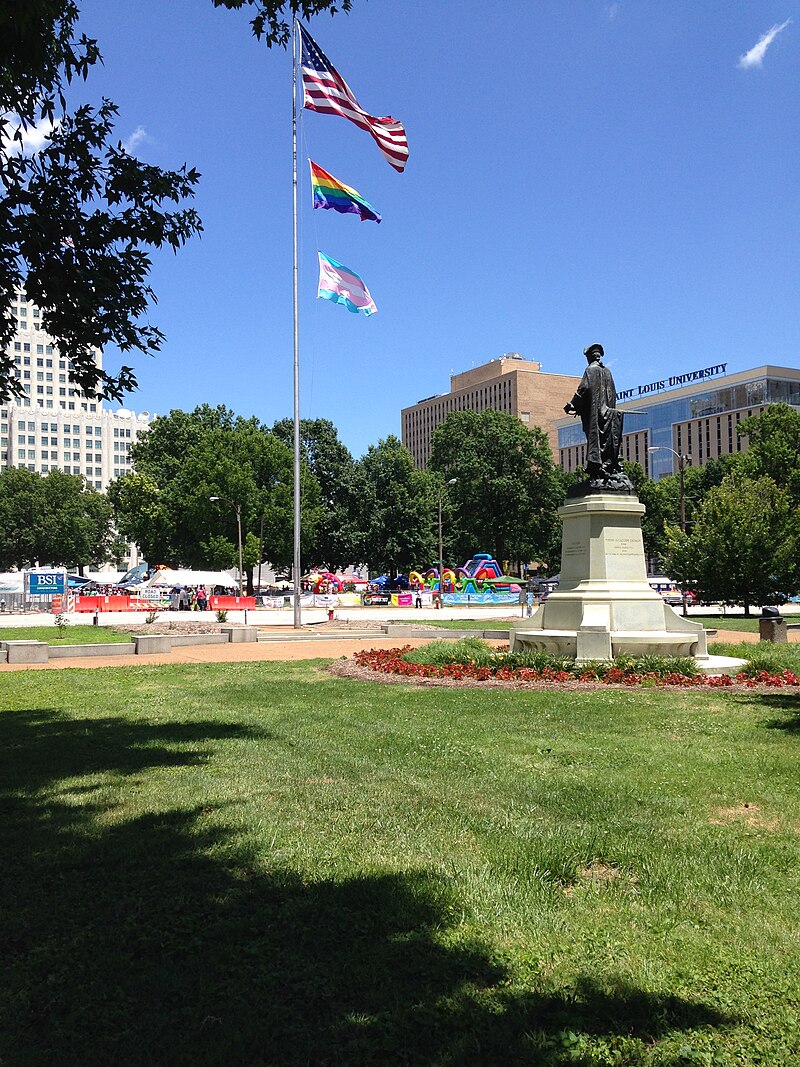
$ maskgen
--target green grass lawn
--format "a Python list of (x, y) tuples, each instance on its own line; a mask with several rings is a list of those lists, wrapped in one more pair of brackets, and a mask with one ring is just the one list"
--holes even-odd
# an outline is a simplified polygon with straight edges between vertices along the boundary
[(797, 691), (737, 694), (653, 690), (553, 692), (418, 688), (332, 679), (311, 662), (19, 672), (2, 676), (0, 710), (0, 1064), (471, 1064), (790, 1065), (800, 1057), (799, 988), (800, 868), (798, 864), (800, 701)]
[(758, 616), (749, 618), (741, 616), (732, 616), (712, 615), (708, 616), (690, 615), (690, 620), (702, 623), (705, 628), (709, 629), (759, 633), (759, 623)]
[(0, 641), (19, 640), (29, 640), (42, 641), (52, 645), (91, 644), (128, 642), (132, 639), (130, 634), (120, 633), (108, 627), (69, 623), (64, 629), (62, 639), (56, 626), (5, 627), (0, 629)]

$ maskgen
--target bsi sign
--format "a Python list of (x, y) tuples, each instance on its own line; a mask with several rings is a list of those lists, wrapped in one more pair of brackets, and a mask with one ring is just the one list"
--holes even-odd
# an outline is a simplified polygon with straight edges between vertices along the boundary
[(62, 571), (53, 571), (51, 572), (37, 572), (28, 574), (29, 596), (45, 596), (64, 595), (66, 591), (66, 574)]

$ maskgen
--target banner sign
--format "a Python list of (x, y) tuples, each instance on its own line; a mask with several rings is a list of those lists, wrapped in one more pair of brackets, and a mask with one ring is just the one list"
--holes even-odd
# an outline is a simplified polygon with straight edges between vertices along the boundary
[(485, 590), (480, 593), (446, 593), (442, 594), (443, 604), (448, 605), (493, 604), (519, 603), (519, 592), (499, 592), (492, 590)]
[(362, 595), (362, 603), (366, 606), (387, 606), (391, 604), (391, 597), (389, 594), (381, 593), (367, 593)]
[(55, 595), (63, 595), (66, 591), (66, 576), (63, 571), (57, 572), (44, 572), (28, 573), (30, 596)]
[(723, 363), (687, 373), (671, 376), (663, 380), (659, 380), (645, 385), (641, 385), (617, 392), (616, 397), (617, 401), (625, 401), (669, 388), (673, 388), (688, 384), (726, 373), (727, 363)]
[(315, 594), (313, 598), (314, 606), (318, 607), (331, 608), (339, 606), (339, 599), (337, 594)]

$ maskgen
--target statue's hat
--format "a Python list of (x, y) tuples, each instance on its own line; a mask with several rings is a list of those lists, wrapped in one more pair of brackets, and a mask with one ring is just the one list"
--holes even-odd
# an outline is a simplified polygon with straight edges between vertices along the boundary
[(584, 349), (584, 355), (587, 356), (594, 353), (594, 352), (598, 352), (600, 357), (604, 357), (604, 350), (602, 345), (598, 343), (595, 343)]

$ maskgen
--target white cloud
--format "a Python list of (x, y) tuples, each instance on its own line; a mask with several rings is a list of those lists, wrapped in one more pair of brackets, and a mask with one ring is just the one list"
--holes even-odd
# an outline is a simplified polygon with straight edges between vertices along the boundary
[(614, 21), (619, 13), (620, 5), (618, 2), (612, 2), (605, 5), (605, 13), (609, 21)]
[(747, 69), (761, 66), (767, 50), (779, 34), (792, 22), (791, 17), (779, 25), (775, 25), (768, 30), (751, 49), (739, 58), (738, 65), (739, 69)]
[(127, 153), (132, 154), (139, 145), (149, 140), (149, 137), (144, 127), (139, 124), (123, 143), (123, 147)]
[[(9, 123), (8, 134), (5, 139), (4, 150), (11, 154), (22, 153), (28, 155), (36, 154), (44, 147), (46, 139), (60, 123), (46, 119), (24, 129), (19, 122), (5, 116)], [(15, 136), (18, 130), (21, 137), (21, 143)]]

